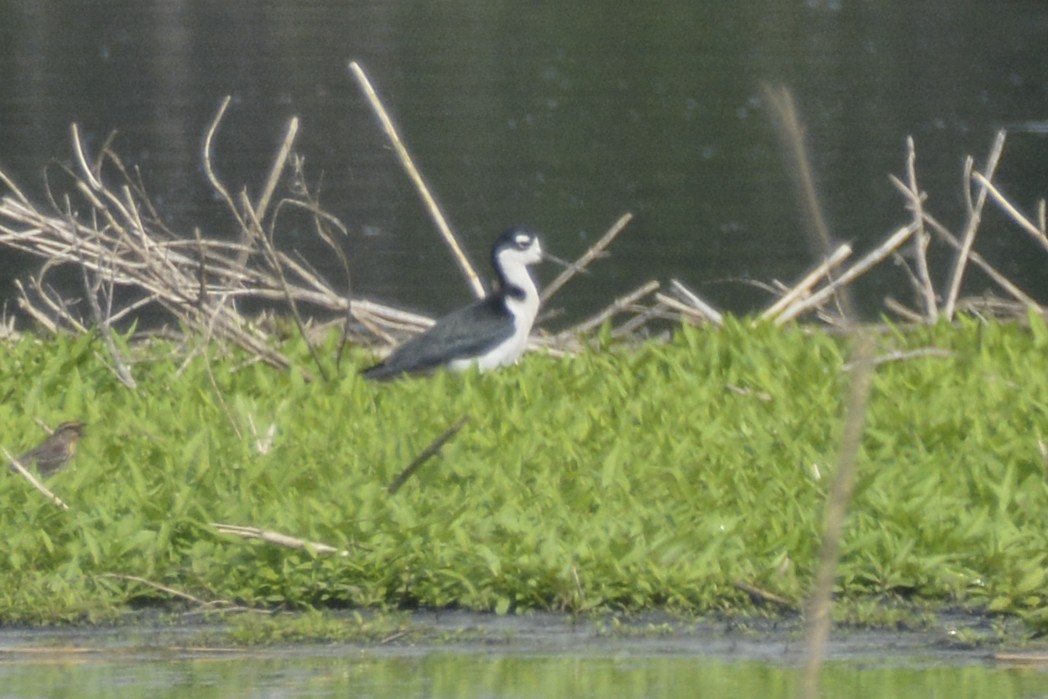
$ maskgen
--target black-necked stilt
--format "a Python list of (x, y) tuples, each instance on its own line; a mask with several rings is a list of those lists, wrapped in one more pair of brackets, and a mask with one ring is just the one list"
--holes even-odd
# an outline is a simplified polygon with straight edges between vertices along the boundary
[(485, 370), (514, 363), (523, 352), (539, 307), (539, 294), (528, 267), (546, 258), (557, 259), (543, 253), (538, 236), (525, 227), (517, 226), (502, 233), (492, 247), (491, 260), (498, 278), (498, 289), (486, 297), (440, 319), (426, 331), (400, 345), (382, 362), (363, 371), (364, 378), (375, 380), (388, 379), (403, 373), (421, 372), (445, 366), (454, 370), (462, 370), (472, 366)]

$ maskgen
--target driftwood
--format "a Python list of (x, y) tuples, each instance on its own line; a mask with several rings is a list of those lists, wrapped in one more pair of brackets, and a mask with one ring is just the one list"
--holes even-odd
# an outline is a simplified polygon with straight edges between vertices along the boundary
[(219, 533), (236, 535), (243, 538), (256, 539), (269, 543), (289, 548), (310, 550), (318, 554), (336, 554), (343, 557), (348, 557), (351, 553), (346, 550), (337, 548), (323, 543), (305, 540), (277, 532), (248, 526), (243, 526), (219, 523), (211, 523)]
[(357, 61), (349, 63), (350, 72), (357, 81), (373, 109), (405, 170), (418, 190), (434, 221), (470, 284), (476, 296), (481, 299), (485, 294), (484, 286), (466, 256), (447, 222), (444, 214), (426, 185), (423, 177), (415, 164), (364, 70)]
[[(110, 335), (110, 326), (147, 306), (164, 308), (183, 328), (213, 339), (238, 345), (274, 367), (287, 368), (291, 364), (272, 340), (265, 324), (246, 318), (239, 310), (247, 301), (284, 305), (308, 342), (310, 320), (299, 310), (308, 306), (312, 316), (344, 319), (347, 331), (351, 324), (359, 331), (352, 339), (389, 345), (432, 324), (433, 319), (350, 295), (325, 279), (296, 254), (281, 250), (276, 241), (281, 215), (293, 209), (313, 217), (315, 232), (341, 260), (348, 291), (348, 254), (345, 250), (346, 227), (323, 209), (304, 183), (300, 160), (292, 154), (299, 121), (292, 118), (259, 198), (254, 202), (244, 187), (236, 194), (216, 175), (211, 146), (231, 100), (224, 99), (206, 133), (203, 152), (204, 169), (212, 187), (241, 230), (236, 241), (205, 237), (198, 228), (191, 236), (173, 234), (156, 213), (138, 174), (129, 171), (108, 144), (94, 159), (88, 156), (76, 124), (70, 128), (75, 168), (66, 170), (71, 190), (60, 196), (50, 195), (52, 212), (33, 204), (2, 171), (0, 180), (12, 193), (0, 200), (0, 244), (42, 257), (44, 266), (26, 282), (16, 281), (19, 308), (47, 331), (100, 329), (119, 378), (131, 388), (135, 382)], [(434, 219), (476, 293), (483, 292), (479, 282), (361, 67), (350, 65)], [(61, 265), (79, 265), (92, 317), (89, 323), (78, 312), (76, 304), (58, 295), (47, 281), (47, 273)], [(545, 292), (548, 298), (599, 255), (626, 226), (632, 215), (626, 214)], [(276, 188), (287, 168), (292, 168), (300, 192), (280, 199)], [(134, 292), (136, 297), (115, 309), (113, 299), (117, 288)], [(319, 373), (325, 374), (324, 363), (313, 353)], [(613, 303), (604, 314), (608, 318), (620, 310)], [(578, 347), (570, 339), (560, 352)], [(550, 347), (549, 338), (534, 345)]]
[(5, 448), (0, 447), (0, 452), (8, 461), (11, 468), (25, 479), (37, 490), (53, 503), (56, 506), (63, 510), (69, 510), (69, 506), (43, 484), (28, 470)]
[[(433, 319), (351, 295), (349, 278), (351, 238), (345, 225), (324, 210), (308, 186), (294, 146), (300, 124), (292, 118), (259, 195), (252, 199), (244, 186), (235, 191), (220, 180), (213, 166), (212, 144), (230, 101), (223, 100), (207, 132), (203, 150), (204, 173), (240, 228), (235, 240), (215, 239), (196, 229), (189, 235), (172, 233), (155, 211), (138, 170), (129, 170), (108, 143), (95, 155), (88, 154), (75, 124), (71, 129), (73, 165), (65, 171), (68, 191), (50, 194), (48, 207), (36, 206), (3, 171), (0, 180), (10, 193), (0, 200), (0, 245), (30, 253), (45, 260), (38, 272), (16, 283), (18, 307), (47, 332), (98, 330), (108, 351), (110, 367), (129, 388), (135, 380), (109, 328), (146, 308), (163, 308), (180, 327), (210, 340), (237, 345), (273, 367), (288, 368), (291, 362), (280, 350), (268, 324), (248, 317), (240, 310), (248, 304), (285, 309), (310, 346), (318, 373), (326, 378), (329, 371), (311, 342), (316, 318), (342, 323), (344, 340), (388, 347), (432, 325)], [(988, 202), (996, 205), (1048, 251), (1043, 200), (1034, 218), (1022, 214), (991, 181), (1005, 141), (1000, 133), (984, 170), (966, 173), (977, 193), (969, 198), (968, 219), (963, 234), (957, 237), (933, 216), (916, 180), (914, 140), (908, 139), (905, 179), (891, 178), (903, 194), (913, 218), (847, 269), (837, 270), (852, 253), (852, 245), (839, 245), (794, 285), (770, 284), (780, 294), (756, 318), (779, 324), (804, 317), (838, 318), (840, 291), (890, 256), (906, 266), (914, 286), (916, 309), (891, 297), (884, 304), (908, 320), (933, 322), (941, 315), (950, 319), (958, 306), (971, 307), (958, 297), (968, 261), (977, 266), (1021, 308), (1042, 308), (1038, 301), (989, 265), (973, 248), (982, 212)], [(611, 322), (613, 339), (653, 336), (651, 323), (722, 323), (724, 313), (678, 280), (670, 280), (666, 294), (659, 280), (652, 280), (574, 325), (552, 335), (537, 333), (529, 345), (560, 355), (577, 351), (600, 326)], [(476, 294), (483, 288), (361, 65), (349, 66), (442, 236)], [(315, 234), (338, 257), (345, 279), (333, 284), (295, 253), (277, 244), (282, 218), (293, 212), (311, 217)], [(603, 255), (632, 219), (628, 212), (546, 289), (542, 298), (547, 301), (577, 274)], [(79, 266), (89, 314), (53, 289), (47, 275), (59, 265)], [(935, 240), (958, 252), (946, 288), (936, 290), (927, 259)], [(911, 240), (914, 270), (895, 253)], [(289, 195), (279, 189), (289, 169), (296, 187)], [(803, 200), (818, 205), (811, 187), (805, 183)], [(5, 320), (4, 335), (12, 328)]]

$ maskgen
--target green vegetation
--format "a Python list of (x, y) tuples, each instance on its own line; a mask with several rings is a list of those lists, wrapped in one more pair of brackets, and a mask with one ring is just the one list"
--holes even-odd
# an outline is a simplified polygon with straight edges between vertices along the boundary
[[(157, 342), (130, 347), (138, 390), (124, 388), (107, 367), (102, 343), (90, 337), (8, 343), (0, 354), (0, 443), (16, 455), (45, 436), (33, 420), (83, 419), (89, 427), (73, 466), (46, 482), (71, 508), (61, 510), (13, 473), (0, 486), (0, 618), (4, 623), (112, 620), (128, 609), (157, 605), (172, 610), (240, 605), (273, 609), (460, 607), (479, 610), (746, 612), (766, 603), (752, 588), (800, 606), (814, 569), (824, 500), (833, 467), (847, 370), (843, 339), (799, 326), (778, 330), (737, 320), (722, 329), (681, 328), (672, 343), (595, 351), (565, 360), (532, 353), (518, 366), (495, 374), (444, 374), (377, 385), (364, 383), (346, 363), (331, 382), (314, 381), (211, 347), (194, 352)], [(880, 331), (880, 355), (855, 496), (843, 543), (837, 595), (857, 619), (868, 620), (871, 601), (1016, 614), (1041, 631), (1048, 629), (1048, 482), (1048, 332), (1038, 316), (1030, 325), (963, 321), (956, 325)], [(332, 555), (219, 533), (213, 523), (258, 527), (348, 551)], [(467, 425), (391, 497), (386, 487), (435, 437), (463, 415)], [(305, 346), (292, 341), (283, 350), (303, 369), (312, 369)], [(247, 636), (281, 634), (248, 624)], [(335, 357), (333, 338), (322, 356)]]

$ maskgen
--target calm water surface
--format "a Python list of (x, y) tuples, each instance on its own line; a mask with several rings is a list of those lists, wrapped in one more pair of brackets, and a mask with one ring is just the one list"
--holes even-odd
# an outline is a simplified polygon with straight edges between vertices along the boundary
[[(374, 645), (334, 644), (252, 648), (202, 649), (200, 638), (222, 638), (221, 628), (152, 626), (99, 629), (0, 631), (0, 697), (217, 697), (406, 697), (520, 699), (563, 697), (604, 699), (722, 697), (737, 699), (785, 699), (796, 695), (803, 650), (797, 629), (788, 624), (731, 629), (715, 624), (699, 624), (664, 633), (653, 632), (665, 626), (626, 623), (614, 634), (602, 626), (554, 615), (499, 616), (444, 612), (417, 615), (412, 622), (456, 640), (435, 643)], [(1048, 666), (1010, 667), (993, 663), (989, 652), (945, 645), (941, 633), (844, 631), (833, 634), (823, 680), (823, 697), (847, 699), (963, 699), (1048, 699)]]
[[(623, 648), (603, 654), (560, 653), (554, 654), (491, 651), (421, 650), (379, 651), (327, 646), (268, 652), (203, 653), (193, 656), (162, 655), (146, 651), (72, 658), (62, 655), (0, 660), (0, 696), (24, 698), (166, 698), (347, 697), (402, 699), (406, 697), (512, 699), (564, 697), (604, 699), (726, 697), (737, 699), (785, 699), (797, 695), (798, 670), (785, 664), (639, 652)], [(1042, 699), (1048, 696), (1048, 673), (1042, 668), (1001, 668), (977, 662), (946, 663), (936, 658), (872, 658), (830, 662), (824, 673), (822, 698), (829, 699), (927, 699), (934, 696), (955, 699)]]
[[(470, 296), (345, 67), (352, 58), (365, 64), (430, 182), (475, 260), (482, 260), (495, 233), (513, 222), (528, 222), (547, 234), (548, 247), (564, 258), (579, 254), (625, 210), (637, 217), (611, 257), (559, 299), (571, 316), (596, 311), (614, 296), (648, 279), (679, 278), (721, 306), (738, 311), (755, 310), (769, 297), (750, 282), (798, 278), (813, 255), (761, 88), (762, 82), (789, 84), (803, 112), (825, 209), (838, 237), (870, 248), (908, 217), (886, 176), (903, 171), (905, 137), (917, 138), (919, 175), (938, 217), (956, 230), (963, 221), (961, 189), (963, 157), (984, 158), (997, 128), (1014, 127), (998, 177), (1003, 188), (1030, 212), (1048, 184), (1048, 61), (1044, 60), (1048, 5), (1041, 0), (988, 3), (978, 0), (756, 0), (744, 3), (583, 1), (545, 6), (458, 0), (436, 3), (341, 0), (190, 3), (176, 0), (119, 0), (78, 6), (31, 0), (0, 0), (0, 163), (32, 194), (42, 198), (44, 164), (69, 159), (69, 123), (77, 121), (94, 149), (115, 129), (117, 151), (141, 169), (161, 210), (177, 230), (227, 234), (232, 226), (206, 185), (199, 158), (205, 128), (224, 94), (235, 100), (215, 144), (218, 173), (232, 189), (258, 191), (290, 116), (303, 119), (298, 148), (329, 209), (348, 224), (356, 292), (436, 314), (462, 303)], [(976, 247), (1048, 302), (1044, 254), (992, 212)], [(867, 307), (876, 311), (888, 290), (906, 301), (910, 294), (902, 273), (886, 264), (863, 289)], [(305, 230), (290, 224), (280, 237), (338, 279)], [(37, 263), (5, 252), (0, 258), (0, 295)], [(941, 271), (951, 254), (931, 260)], [(972, 273), (971, 292), (985, 283)]]
[[(293, 653), (280, 657), (253, 656), (249, 654), (204, 656), (190, 659), (95, 658), (72, 661), (64, 658), (0, 664), (3, 697), (35, 698), (186, 697), (202, 698), (267, 697), (277, 698), (347, 696), (378, 699), (414, 697), (455, 698), (656, 698), (731, 697), (739, 699), (776, 699), (796, 696), (798, 681), (795, 669), (753, 662), (726, 662), (695, 658), (621, 654), (615, 657), (550, 656), (495, 656), (479, 653), (430, 652), (399, 657), (377, 657), (365, 651), (318, 649), (309, 654)], [(1033, 699), (1048, 696), (1048, 672), (1032, 669), (1001, 669), (983, 666), (922, 666), (909, 659), (903, 667), (859, 662), (831, 663), (825, 671), (823, 697), (847, 699), (925, 699), (932, 697), (999, 699)]]

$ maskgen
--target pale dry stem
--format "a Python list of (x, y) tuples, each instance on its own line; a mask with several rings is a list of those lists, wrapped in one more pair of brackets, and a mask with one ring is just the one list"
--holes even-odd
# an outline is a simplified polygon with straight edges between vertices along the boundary
[(31, 485), (55, 505), (63, 510), (69, 510), (69, 506), (43, 484), (29, 471), (4, 447), (0, 447), (0, 451), (9, 462), (12, 468), (31, 484)]
[(807, 274), (793, 287), (788, 290), (773, 304), (760, 314), (760, 319), (765, 320), (773, 319), (794, 303), (809, 296), (811, 289), (823, 279), (829, 277), (831, 272), (846, 260), (852, 253), (852, 246), (843, 243), (827, 258), (818, 264), (812, 271)]
[[(971, 198), (970, 189), (967, 183), (971, 181), (972, 166), (973, 160), (969, 157), (966, 161), (965, 193), (968, 216), (966, 228), (961, 238), (961, 246), (949, 280), (943, 313), (947, 319), (952, 319), (959, 294), (964, 272), (977, 232), (988, 191), (986, 186), (980, 185), (974, 203)], [(1005, 133), (1002, 129), (997, 135), (988, 158), (986, 170), (988, 176), (984, 181), (991, 180), (1004, 147)]]
[(633, 304), (656, 291), (661, 286), (657, 280), (650, 280), (626, 295), (616, 299), (603, 310), (591, 317), (561, 333), (561, 337), (567, 338), (584, 334), (601, 326), (604, 322)]
[(309, 550), (317, 554), (336, 554), (342, 557), (347, 557), (351, 555), (348, 550), (340, 549), (323, 543), (310, 541), (273, 531), (253, 527), (249, 527), (219, 523), (210, 523), (219, 533), (232, 534), (243, 538), (256, 539), (288, 548)]
[(414, 163), (394, 124), (359, 62), (353, 61), (349, 65), (350, 72), (357, 81), (385, 132), (407, 174), (418, 191), (430, 214), (459, 266), (466, 277), (475, 295), (481, 299), (485, 294), (484, 285), (463, 251), (449, 225), (443, 212), (426, 184), (422, 174)]
[(907, 182), (905, 190), (909, 197), (909, 206), (913, 214), (914, 222), (917, 227), (913, 239), (913, 250), (916, 263), (916, 286), (924, 302), (925, 312), (928, 322), (933, 323), (938, 319), (938, 307), (936, 295), (929, 271), (927, 259), (927, 252), (931, 236), (924, 230), (923, 202), (924, 196), (917, 184), (915, 165), (916, 159), (915, 144), (912, 137), (908, 137), (906, 166), (907, 174)]
[(872, 251), (830, 283), (807, 298), (802, 299), (783, 310), (774, 320), (776, 325), (781, 325), (793, 319), (802, 313), (819, 306), (844, 289), (853, 281), (882, 261), (901, 246), (917, 229), (916, 224), (912, 223), (907, 226), (899, 229), (892, 234), (882, 244)]
[(628, 212), (621, 216), (601, 238), (595, 243), (581, 256), (544, 288), (541, 295), (541, 301), (545, 302), (558, 292), (561, 288), (577, 274), (586, 269), (590, 262), (602, 255), (608, 247), (625, 228), (632, 219), (632, 214)]

